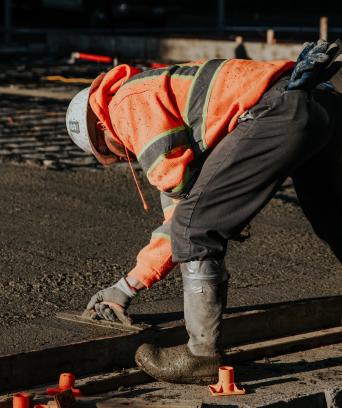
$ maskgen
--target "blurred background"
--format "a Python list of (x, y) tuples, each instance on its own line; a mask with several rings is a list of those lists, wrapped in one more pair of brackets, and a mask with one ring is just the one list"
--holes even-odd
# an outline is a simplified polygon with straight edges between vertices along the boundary
[(260, 41), (266, 38), (266, 29), (274, 29), (278, 41), (295, 41), (316, 40), (319, 21), (322, 16), (328, 17), (330, 32), (336, 34), (341, 31), (342, 4), (333, 0), (318, 1), (314, 0), (309, 2), (290, 0), (286, 2), (279, 2), (272, 0), (247, 0), (243, 1), (221, 0), (175, 0), (171, 2), (166, 0), (0, 0), (2, 41), (24, 42), (29, 41), (35, 42), (44, 41), (44, 34), (49, 30), (97, 30), (97, 32), (122, 34), (137, 33), (158, 33), (158, 35), (176, 35), (180, 33), (189, 35), (216, 36), (233, 39), (238, 35), (250, 40)]
[[(342, 35), (342, 4), (332, 0), (306, 2), (291, 0), (284, 2), (269, 0), (247, 0), (241, 1), (219, 0), (0, 0), (0, 92), (2, 96), (0, 118), (0, 162), (31, 162), (57, 169), (104, 169), (92, 156), (85, 154), (73, 144), (66, 132), (64, 118), (68, 104), (75, 94), (90, 84), (100, 73), (108, 71), (119, 64), (128, 63), (144, 70), (163, 67), (176, 63), (219, 58), (227, 59), (236, 58), (262, 61), (279, 60), (296, 60), (304, 41), (317, 41), (320, 37), (332, 42)], [(46, 124), (41, 126), (42, 115)]]

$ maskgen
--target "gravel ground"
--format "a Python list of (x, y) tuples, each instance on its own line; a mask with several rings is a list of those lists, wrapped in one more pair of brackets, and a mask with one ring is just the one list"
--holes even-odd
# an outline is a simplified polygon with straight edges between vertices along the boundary
[[(342, 391), (341, 387), (342, 373), (342, 360), (341, 356), (342, 344), (332, 345), (302, 352), (294, 353), (268, 359), (234, 365), (235, 381), (240, 382), (246, 390), (246, 395), (236, 395), (215, 397), (210, 394), (208, 388), (204, 386), (175, 384), (157, 382), (140, 385), (109, 393), (103, 394), (103, 398), (138, 398), (140, 403), (157, 403), (162, 404), (164, 400), (176, 399), (183, 400), (202, 400), (205, 407), (212, 406), (226, 408), (258, 408), (267, 407), (271, 408), (296, 407), (306, 408), (329, 407), (341, 407)], [(324, 403), (334, 392), (339, 393), (336, 405)]]
[[(149, 240), (152, 231), (160, 225), (162, 220), (158, 191), (148, 184), (143, 172), (138, 172), (138, 179), (150, 208), (147, 214), (144, 210), (129, 169), (114, 169), (92, 172), (52, 171), (41, 166), (13, 165), (2, 164), (0, 168), (0, 214), (1, 218), (0, 231), (0, 326), (15, 326), (39, 318), (53, 316), (57, 311), (82, 310), (96, 290), (110, 286), (127, 273), (135, 264), (136, 254)], [(233, 307), (282, 302), (302, 298), (341, 295), (341, 266), (326, 245), (317, 239), (297, 204), (290, 179), (276, 197), (255, 219), (252, 225), (252, 237), (243, 244), (232, 242), (228, 248), (227, 262), (231, 275), (229, 305)], [(151, 289), (142, 293), (137, 302), (153, 301), (181, 297), (182, 285), (179, 269), (177, 268), (168, 278)]]
[[(1, 168), (0, 190), (7, 193), (1, 195), (1, 273), (0, 280), (1, 302), (5, 302), (6, 308), (2, 304), (1, 323), (5, 325), (38, 317), (50, 316), (57, 310), (66, 310), (83, 308), (90, 294), (103, 287), (111, 285), (118, 279), (125, 275), (134, 265), (135, 253), (147, 242), (152, 230), (156, 228), (163, 219), (158, 207), (159, 194), (151, 189), (146, 190), (147, 183), (142, 173), (138, 175), (146, 196), (150, 203), (149, 215), (144, 212), (130, 172), (126, 170), (120, 170), (91, 173), (54, 172), (42, 169), (23, 166), (6, 166)], [(158, 299), (168, 289), (165, 281), (159, 289)], [(148, 298), (153, 299), (152, 290)]]

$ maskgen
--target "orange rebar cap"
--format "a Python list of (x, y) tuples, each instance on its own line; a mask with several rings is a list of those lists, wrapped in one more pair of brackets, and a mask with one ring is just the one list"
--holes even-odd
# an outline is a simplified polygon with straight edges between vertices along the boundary
[(60, 375), (59, 384), (58, 388), (54, 389), (52, 388), (48, 388), (47, 390), (47, 394), (51, 396), (55, 395), (61, 392), (71, 388), (74, 395), (75, 396), (82, 396), (82, 392), (78, 389), (74, 389), (75, 383), (75, 376), (72, 374), (68, 373), (64, 373)]
[(245, 389), (238, 383), (234, 382), (234, 368), (229, 366), (219, 367), (219, 382), (215, 385), (209, 385), (209, 389), (213, 396), (237, 395), (241, 395), (246, 393)]
[(13, 408), (29, 408), (29, 395), (24, 393), (18, 393), (13, 395)]
[(48, 405), (42, 404), (38, 404), (40, 405), (35, 405), (34, 408), (50, 408), (50, 406)]

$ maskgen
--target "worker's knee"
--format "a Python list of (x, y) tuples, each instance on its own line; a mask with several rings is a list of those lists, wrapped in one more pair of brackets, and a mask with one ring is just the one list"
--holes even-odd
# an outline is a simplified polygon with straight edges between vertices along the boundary
[(203, 287), (208, 286), (212, 287), (217, 285), (228, 280), (228, 273), (226, 268), (224, 259), (220, 260), (216, 260), (194, 261), (183, 263), (182, 267), (183, 283), (184, 291), (194, 293), (203, 293)]

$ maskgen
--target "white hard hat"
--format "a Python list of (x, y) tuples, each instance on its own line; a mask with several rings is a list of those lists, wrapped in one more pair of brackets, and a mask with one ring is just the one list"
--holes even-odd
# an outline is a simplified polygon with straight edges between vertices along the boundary
[(89, 97), (95, 88), (97, 88), (101, 83), (105, 74), (102, 74), (94, 80), (91, 86), (78, 93), (72, 100), (69, 105), (66, 116), (66, 124), (69, 135), (76, 145), (80, 147), (85, 152), (94, 154), (100, 163), (106, 165), (112, 165), (118, 161), (118, 157), (114, 154), (103, 155), (96, 149), (97, 145), (96, 134), (96, 125), (98, 120), (99, 120), (89, 105)]

